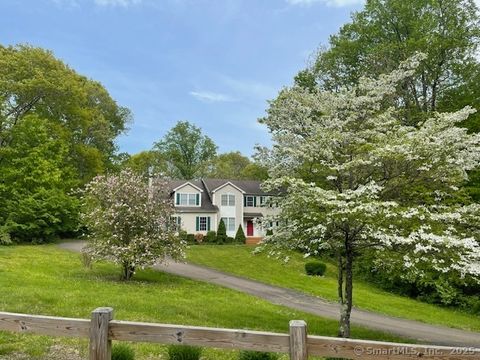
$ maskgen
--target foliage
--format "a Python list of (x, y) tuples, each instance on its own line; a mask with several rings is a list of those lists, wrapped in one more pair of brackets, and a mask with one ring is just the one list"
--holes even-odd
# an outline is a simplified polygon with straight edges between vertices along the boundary
[(187, 234), (186, 237), (186, 242), (189, 244), (194, 244), (195, 242), (195, 235), (193, 234)]
[(278, 359), (278, 354), (274, 353), (267, 352), (249, 351), (240, 351), (239, 354), (238, 359), (241, 360), (274, 360)]
[(134, 360), (135, 358), (135, 353), (133, 349), (127, 344), (123, 343), (117, 343), (112, 346), (111, 355), (111, 360)]
[(227, 242), (226, 226), (222, 218), (219, 223), (216, 236), (216, 240), (217, 244), (223, 244)]
[[(419, 55), (402, 64), (400, 68), (375, 80), (362, 78), (357, 86), (336, 92), (326, 91), (310, 92), (297, 86), (283, 90), (277, 99), (272, 102), (266, 118), (262, 119), (272, 133), (274, 144), (272, 150), (263, 150), (264, 161), (269, 164), (271, 179), (266, 184), (269, 191), (282, 190), (285, 195), (279, 199), (280, 216), (276, 217), (264, 217), (265, 222), (286, 219), (266, 241), (276, 246), (300, 249), (306, 253), (316, 255), (322, 248), (336, 254), (339, 264), (338, 288), (342, 310), (339, 334), (348, 338), (352, 300), (354, 259), (365, 253), (375, 252), (377, 263), (392, 267), (402, 267), (405, 278), (420, 279), (431, 271), (457, 274), (462, 279), (480, 279), (480, 249), (478, 237), (480, 206), (470, 203), (460, 188), (467, 179), (467, 171), (478, 167), (480, 158), (480, 136), (457, 126), (475, 111), (468, 107), (453, 113), (433, 113), (419, 126), (412, 126), (405, 122), (400, 112), (393, 108), (383, 108), (384, 100), (395, 95), (398, 86), (415, 74), (423, 55)], [(302, 178), (303, 169), (311, 164), (311, 169), (308, 181)]]
[(268, 230), (267, 228), (266, 235), (266, 236), (270, 236), (273, 235), (273, 231), (270, 227)]
[(88, 236), (90, 240), (86, 250), (94, 259), (109, 259), (122, 266), (122, 279), (129, 280), (137, 267), (143, 268), (168, 257), (178, 259), (184, 256), (183, 251), (185, 243), (176, 236), (170, 224), (173, 213), (173, 207), (168, 196), (168, 187), (166, 182), (158, 178), (149, 186), (140, 176), (133, 173), (129, 170), (123, 170), (117, 175), (98, 176), (89, 183), (83, 191), (83, 199), (82, 220), (89, 232)]
[[(427, 114), (437, 110), (444, 111), (456, 111), (467, 105), (478, 107), (480, 90), (479, 84), (480, 66), (476, 56), (480, 32), (478, 13), (473, 0), (448, 0), (442, 1), (420, 0), (368, 0), (365, 5), (364, 9), (353, 14), (351, 22), (343, 25), (338, 33), (331, 36), (328, 48), (319, 52), (315, 62), (311, 67), (300, 72), (295, 79), (297, 84), (312, 92), (319, 86), (322, 90), (338, 91), (343, 87), (349, 88), (358, 85), (362, 76), (377, 77), (383, 73), (393, 71), (404, 61), (420, 51), (426, 54), (425, 60), (418, 66), (414, 74), (398, 83), (398, 91), (384, 100), (386, 105), (394, 105), (402, 109), (400, 116), (406, 123), (413, 124), (428, 118)], [(467, 120), (469, 127), (478, 127), (478, 114)]]
[(12, 241), (9, 233), (4, 227), (0, 227), (0, 245), (11, 245), (12, 243)]
[(184, 345), (168, 345), (168, 358), (171, 360), (199, 360), (201, 356), (202, 352), (202, 348), (200, 347)]
[(255, 162), (251, 162), (249, 158), (244, 156), (238, 151), (234, 152), (230, 152), (218, 155), (213, 161), (211, 172), (207, 176), (212, 178), (229, 179), (261, 180), (264, 180), (269, 176), (266, 168)]
[(146, 179), (150, 177), (160, 176), (164, 176), (168, 175), (167, 168), (167, 162), (163, 156), (160, 152), (153, 150), (148, 151), (143, 151), (136, 154), (130, 156), (123, 161), (120, 168), (130, 168), (134, 172), (142, 176)]
[(235, 237), (235, 242), (240, 243), (245, 243), (246, 239), (245, 233), (244, 233), (242, 225), (240, 224), (237, 230)]
[(305, 271), (307, 275), (318, 276), (322, 276), (325, 274), (326, 268), (326, 264), (322, 262), (318, 261), (310, 261), (305, 264)]
[(202, 134), (201, 129), (192, 124), (187, 121), (180, 121), (165, 135), (163, 139), (155, 143), (154, 148), (168, 161), (168, 171), (172, 176), (187, 180), (199, 177), (208, 172), (208, 168), (216, 153), (217, 147), (211, 139), (207, 136)]
[(10, 132), (11, 137), (8, 146), (0, 147), (0, 164), (2, 175), (2, 182), (0, 186), (0, 225), (14, 240), (39, 243), (51, 240), (60, 234), (72, 232), (77, 228), (78, 206), (78, 200), (68, 192), (77, 184), (72, 175), (74, 171), (69, 162), (68, 146), (62, 136), (58, 126), (49, 123), (35, 115), (26, 115)]
[(208, 231), (204, 239), (204, 242), (207, 243), (215, 243), (216, 241), (216, 231), (210, 230), (212, 231)]

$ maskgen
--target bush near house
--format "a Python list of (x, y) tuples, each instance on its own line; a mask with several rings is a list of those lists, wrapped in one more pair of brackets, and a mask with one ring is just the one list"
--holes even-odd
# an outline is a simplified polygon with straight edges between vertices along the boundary
[(226, 228), (225, 224), (223, 220), (220, 220), (220, 221), (217, 232), (216, 238), (216, 242), (219, 244), (223, 244), (227, 242), (228, 238), (226, 232)]
[(307, 274), (307, 275), (314, 276), (323, 276), (326, 270), (326, 264), (322, 262), (318, 261), (310, 261), (312, 262), (307, 262), (305, 265), (305, 270)]
[(204, 237), (205, 237), (203, 234), (199, 233), (195, 234), (194, 236), (196, 243), (200, 244), (204, 241)]
[(245, 243), (246, 240), (245, 233), (244, 233), (242, 225), (239, 225), (238, 229), (235, 236), (235, 242), (240, 243)]
[(217, 236), (216, 232), (212, 230), (213, 231), (208, 231), (204, 239), (204, 243), (215, 243), (216, 241), (216, 236)]

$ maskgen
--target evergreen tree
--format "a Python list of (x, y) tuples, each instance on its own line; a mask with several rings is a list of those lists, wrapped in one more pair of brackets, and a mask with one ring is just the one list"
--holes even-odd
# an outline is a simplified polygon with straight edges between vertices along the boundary
[(220, 221), (217, 232), (216, 241), (219, 244), (223, 244), (227, 242), (226, 226), (223, 220), (220, 220)]
[(238, 229), (235, 236), (235, 242), (240, 243), (245, 243), (246, 239), (245, 234), (243, 230), (242, 225), (239, 225)]

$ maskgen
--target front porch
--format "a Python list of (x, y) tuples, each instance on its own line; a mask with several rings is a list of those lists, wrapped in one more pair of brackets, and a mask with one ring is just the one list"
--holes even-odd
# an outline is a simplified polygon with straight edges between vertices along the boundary
[(263, 217), (263, 213), (244, 213), (244, 226), (246, 238), (246, 245), (255, 245), (259, 243), (263, 240), (264, 233), (262, 228), (254, 221), (258, 218)]

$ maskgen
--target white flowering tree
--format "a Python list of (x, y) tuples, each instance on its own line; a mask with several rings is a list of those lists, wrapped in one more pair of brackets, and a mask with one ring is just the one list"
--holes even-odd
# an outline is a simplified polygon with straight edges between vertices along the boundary
[(83, 210), (81, 218), (88, 231), (89, 242), (84, 251), (93, 259), (109, 259), (122, 266), (122, 279), (129, 280), (135, 272), (135, 268), (142, 268), (164, 260), (167, 256), (176, 259), (183, 258), (185, 245), (175, 233), (175, 229), (172, 223), (173, 205), (168, 196), (168, 188), (166, 182), (160, 179), (153, 180), (150, 187), (142, 177), (127, 169), (116, 175), (97, 176), (87, 185), (83, 192)]
[(412, 75), (422, 56), (418, 55), (405, 63), (397, 70), (376, 80), (363, 79), (357, 87), (340, 91), (336, 93), (323, 91), (309, 92), (298, 87), (285, 88), (272, 103), (265, 118), (260, 121), (267, 125), (273, 137), (273, 149), (261, 149), (260, 156), (270, 169), (270, 180), (264, 184), (270, 190), (281, 190), (285, 196), (278, 198), (280, 213), (277, 218), (266, 217), (263, 221), (281, 220), (278, 228), (265, 242), (275, 247), (300, 249), (307, 255), (317, 255), (321, 252), (334, 253), (338, 261), (338, 295), (341, 306), (339, 336), (349, 337), (353, 289), (353, 267), (356, 258), (368, 253), (384, 266), (401, 266), (405, 275), (421, 277), (427, 269), (443, 272), (455, 272), (461, 278), (478, 281), (480, 274), (479, 219), (480, 209), (478, 205), (470, 203), (461, 189), (462, 184), (468, 179), (467, 171), (479, 166), (480, 156), (480, 135), (468, 133), (457, 125), (475, 111), (469, 107), (454, 113), (431, 113), (428, 120), (417, 126), (404, 125), (395, 108), (385, 108), (386, 100), (393, 98), (398, 83)]

